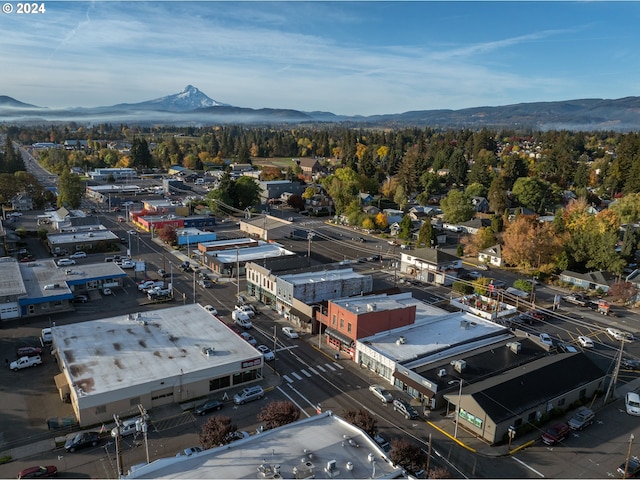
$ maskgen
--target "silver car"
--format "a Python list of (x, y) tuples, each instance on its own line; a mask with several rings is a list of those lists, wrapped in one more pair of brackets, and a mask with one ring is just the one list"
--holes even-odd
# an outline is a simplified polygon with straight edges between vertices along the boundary
[(389, 403), (393, 401), (393, 397), (390, 392), (389, 392), (380, 385), (370, 385), (369, 390), (379, 399), (385, 403)]

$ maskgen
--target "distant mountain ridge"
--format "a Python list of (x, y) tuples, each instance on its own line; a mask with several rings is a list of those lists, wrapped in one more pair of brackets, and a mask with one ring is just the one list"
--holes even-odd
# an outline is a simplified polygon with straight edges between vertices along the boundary
[(184, 90), (176, 94), (137, 103), (126, 103), (109, 106), (87, 108), (49, 109), (24, 103), (7, 96), (0, 96), (0, 122), (25, 123), (72, 121), (91, 123), (110, 121), (118, 121), (144, 125), (161, 123), (179, 125), (229, 124), (346, 123), (364, 127), (405, 127), (410, 126), (440, 128), (502, 128), (544, 130), (558, 129), (579, 130), (606, 130), (623, 131), (640, 130), (640, 97), (628, 97), (617, 99), (582, 99), (548, 102), (522, 103), (512, 105), (475, 107), (456, 110), (443, 109), (410, 111), (398, 114), (386, 114), (366, 116), (348, 116), (319, 111), (307, 112), (290, 109), (267, 108), (257, 109), (237, 107), (214, 100), (192, 85), (187, 85)]

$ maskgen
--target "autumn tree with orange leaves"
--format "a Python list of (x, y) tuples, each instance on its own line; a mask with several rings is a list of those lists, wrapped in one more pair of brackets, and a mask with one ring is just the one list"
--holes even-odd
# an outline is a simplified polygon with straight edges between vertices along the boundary
[(536, 217), (520, 215), (514, 221), (507, 225), (502, 237), (503, 241), (502, 251), (505, 262), (523, 269), (550, 272), (556, 268), (556, 261), (563, 248), (563, 236), (556, 233), (552, 224), (539, 222)]

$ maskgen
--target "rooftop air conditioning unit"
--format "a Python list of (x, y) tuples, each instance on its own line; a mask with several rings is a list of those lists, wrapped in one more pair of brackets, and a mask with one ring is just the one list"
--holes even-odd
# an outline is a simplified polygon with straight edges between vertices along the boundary
[(215, 354), (215, 349), (212, 347), (202, 347), (201, 351), (204, 356), (209, 357), (214, 356)]
[(460, 327), (465, 330), (469, 328), (470, 324), (471, 323), (467, 320), (461, 320), (460, 323)]
[(447, 374), (446, 369), (443, 368), (439, 370), (437, 375), (441, 378), (445, 377)]
[(455, 360), (451, 362), (451, 364), (458, 373), (461, 373), (465, 370), (466, 366), (466, 361), (462, 360)]
[(401, 336), (396, 340), (396, 344), (399, 345), (403, 345), (407, 342), (406, 341), (405, 337)]
[(374, 303), (371, 303), (367, 304), (367, 311), (372, 312), (372, 311), (376, 311), (377, 305)]

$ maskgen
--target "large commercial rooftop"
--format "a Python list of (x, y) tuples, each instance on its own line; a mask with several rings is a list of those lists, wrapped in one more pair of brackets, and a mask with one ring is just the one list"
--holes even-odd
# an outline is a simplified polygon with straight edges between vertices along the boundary
[(50, 245), (59, 245), (88, 242), (91, 243), (99, 241), (112, 241), (119, 240), (118, 236), (109, 230), (103, 229), (93, 229), (95, 230), (87, 231), (69, 232), (53, 234), (49, 234), (47, 238)]
[(378, 311), (391, 311), (406, 308), (412, 306), (416, 306), (416, 323), (420, 323), (435, 316), (441, 316), (447, 314), (446, 310), (431, 306), (413, 297), (411, 292), (390, 295), (386, 294), (379, 294), (363, 296), (357, 296), (332, 300), (330, 301), (343, 309), (351, 312), (355, 314), (368, 312), (373, 310)]
[(53, 327), (54, 344), (73, 384), (83, 396), (110, 392), (151, 382), (166, 381), (191, 373), (228, 365), (232, 368), (242, 360), (259, 358), (260, 354), (249, 344), (236, 334), (220, 320), (209, 313), (200, 304), (190, 304), (148, 312), (127, 314), (99, 320)]
[(0, 259), (0, 268), (2, 271), (2, 275), (0, 275), (0, 297), (4, 298), (12, 296), (22, 297), (28, 293), (22, 277), (18, 261), (11, 257), (4, 257)]
[[(340, 280), (344, 280), (363, 277), (364, 275), (356, 272), (351, 268), (344, 268), (346, 269), (332, 270), (326, 270), (314, 272), (305, 272), (297, 274), (289, 274), (280, 276), (279, 279), (293, 285), (305, 285), (305, 284), (322, 282)], [(351, 299), (347, 299), (347, 303)]]
[(329, 412), (325, 412), (276, 429), (266, 431), (221, 447), (212, 449), (187, 457), (163, 458), (133, 470), (127, 478), (220, 479), (294, 478), (373, 478), (377, 479), (402, 478), (401, 469), (392, 467), (382, 450), (361, 430)]
[(381, 333), (368, 337), (359, 339), (359, 342), (396, 362), (401, 363), (427, 356), (460, 345), (468, 344), (487, 337), (493, 338), (509, 332), (507, 328), (503, 326), (467, 313), (457, 312), (436, 316), (424, 317), (412, 325)]
[(292, 256), (296, 254), (285, 249), (280, 245), (273, 243), (263, 244), (259, 246), (225, 250), (209, 251), (204, 255), (217, 257), (217, 262), (221, 264), (230, 264), (236, 262), (243, 264), (252, 261), (257, 261), (272, 257), (287, 256)]

